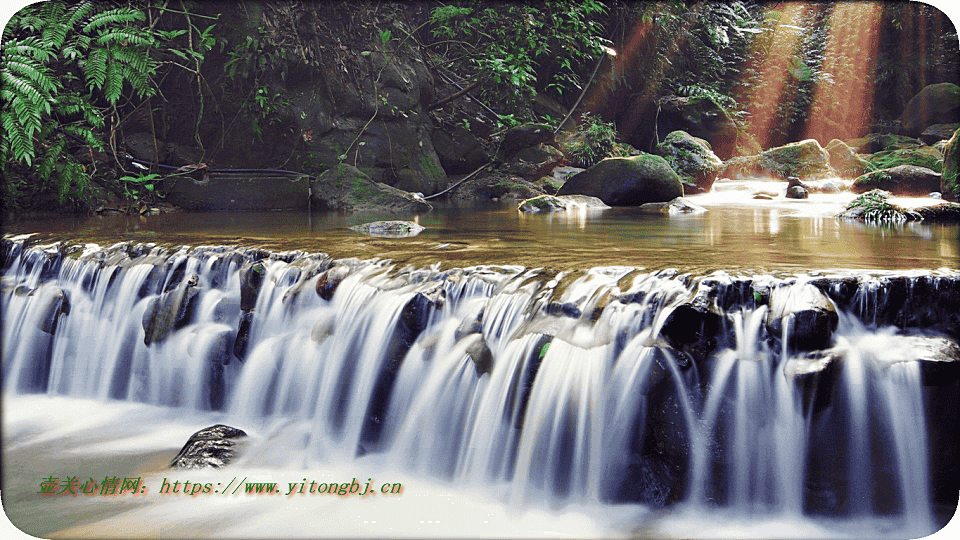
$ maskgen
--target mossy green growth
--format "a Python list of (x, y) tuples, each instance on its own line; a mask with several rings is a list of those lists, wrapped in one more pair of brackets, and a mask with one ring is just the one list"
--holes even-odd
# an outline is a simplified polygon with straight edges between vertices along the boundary
[(944, 196), (956, 198), (960, 197), (960, 129), (957, 129), (944, 147), (944, 156), (941, 186)]
[(942, 172), (943, 162), (943, 157), (937, 149), (929, 147), (917, 147), (883, 151), (870, 155), (865, 157), (873, 169), (877, 170), (891, 168), (902, 165), (911, 165), (928, 168), (936, 172)]
[(856, 217), (865, 221), (876, 224), (901, 224), (907, 221), (922, 221), (923, 217), (919, 213), (904, 209), (887, 201), (888, 193), (881, 190), (872, 190), (861, 195), (849, 204), (844, 214), (852, 217)]

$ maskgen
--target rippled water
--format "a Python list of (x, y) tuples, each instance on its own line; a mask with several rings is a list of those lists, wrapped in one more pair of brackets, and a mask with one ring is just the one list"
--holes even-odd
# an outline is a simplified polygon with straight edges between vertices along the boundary
[(763, 272), (841, 269), (876, 269), (880, 270), (960, 268), (960, 225), (910, 223), (896, 227), (840, 221), (836, 217), (853, 195), (813, 195), (809, 200), (753, 200), (746, 191), (733, 190), (689, 197), (709, 210), (704, 214), (672, 216), (642, 213), (637, 208), (617, 208), (599, 211), (522, 215), (513, 203), (480, 207), (439, 207), (427, 215), (399, 217), (416, 220), (427, 229), (416, 237), (401, 239), (372, 238), (349, 230), (350, 226), (391, 216), (307, 212), (168, 214), (157, 216), (104, 216), (23, 220), (7, 224), (4, 233), (39, 233), (52, 238), (112, 244), (120, 240), (192, 245), (211, 244), (260, 246), (272, 250), (298, 250), (327, 253), (334, 257), (387, 258), (420, 266), (440, 263), (444, 268), (482, 264), (512, 264), (568, 270), (604, 265), (622, 265), (656, 269), (671, 267), (687, 270), (753, 270)]

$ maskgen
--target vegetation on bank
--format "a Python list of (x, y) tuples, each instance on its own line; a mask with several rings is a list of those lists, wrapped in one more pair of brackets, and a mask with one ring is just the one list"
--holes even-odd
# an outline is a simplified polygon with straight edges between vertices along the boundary
[[(957, 79), (957, 34), (935, 8), (917, 3), (885, 2), (878, 24), (878, 58), (866, 69), (853, 57), (828, 58), (834, 4), (810, 4), (789, 21), (782, 18), (789, 5), (751, 2), (630, 2), (606, 0), (497, 3), (463, 0), (418, 4), (351, 2), (308, 13), (295, 2), (276, 4), (294, 15), (301, 34), (267, 33), (268, 10), (246, 3), (247, 27), (231, 28), (202, 4), (176, 0), (137, 0), (119, 5), (105, 2), (52, 0), (21, 9), (3, 30), (0, 74), (3, 80), (0, 152), (4, 211), (47, 209), (90, 212), (108, 203), (134, 211), (160, 200), (159, 175), (175, 172), (134, 164), (119, 143), (134, 124), (156, 134), (167, 97), (161, 90), (165, 81), (182, 81), (180, 91), (196, 96), (192, 108), (179, 112), (177, 129), (190, 130), (200, 153), (188, 162), (200, 162), (203, 149), (220, 143), (200, 129), (203, 119), (224, 112), (213, 96), (241, 103), (237, 116), (218, 120), (234, 130), (241, 127), (264, 140), (265, 129), (293, 113), (292, 99), (274, 79), (287, 77), (291, 62), (302, 61), (306, 66), (349, 70), (358, 69), (343, 58), (381, 58), (380, 76), (396, 56), (411, 48), (421, 52), (438, 86), (460, 89), (435, 100), (429, 113), (471, 131), (475, 119), (459, 99), (468, 94), (495, 116), (497, 125), (481, 137), (492, 137), (515, 124), (538, 121), (559, 129), (562, 123), (572, 135), (563, 148), (571, 162), (586, 166), (608, 156), (629, 155), (616, 117), (608, 113), (583, 114), (584, 96), (592, 86), (603, 86), (620, 100), (677, 96), (713, 102), (730, 116), (744, 134), (751, 128), (752, 101), (770, 89), (764, 62), (777, 61), (789, 66), (774, 104), (770, 146), (800, 139), (810, 118), (825, 114), (814, 98), (818, 88), (837, 85), (841, 75), (874, 87), (874, 116), (882, 122), (897, 117), (908, 99), (928, 81)], [(358, 49), (353, 35), (331, 32), (336, 19), (359, 32), (375, 32), (377, 49)], [(374, 110), (393, 119), (406, 113), (382, 95)], [(775, 36), (785, 25), (797, 33), (793, 47), (776, 48)], [(930, 37), (925, 43), (894, 47), (921, 27)], [(364, 141), (359, 136), (335, 154), (355, 157)], [(625, 66), (605, 80), (598, 80), (601, 65)], [(310, 54), (328, 45), (327, 57)], [(302, 42), (309, 35), (320, 44), (316, 47)], [(318, 12), (330, 20), (305, 20)], [(148, 149), (158, 158), (165, 149)]]

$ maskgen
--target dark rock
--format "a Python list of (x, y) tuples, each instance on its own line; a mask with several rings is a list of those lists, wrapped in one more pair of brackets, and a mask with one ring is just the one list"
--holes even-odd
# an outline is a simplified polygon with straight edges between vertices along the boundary
[(608, 158), (571, 178), (559, 189), (558, 195), (582, 194), (596, 197), (611, 206), (637, 206), (652, 202), (665, 202), (683, 196), (683, 188), (679, 177), (661, 157), (648, 154), (643, 154), (630, 158)]
[(144, 344), (148, 345), (164, 341), (173, 331), (182, 327), (188, 323), (195, 305), (195, 299), (200, 290), (199, 285), (199, 276), (194, 274), (181, 282), (175, 289), (165, 292), (157, 298), (151, 300), (142, 320), (142, 324), (144, 331)]
[(845, 356), (841, 349), (828, 349), (808, 352), (789, 358), (783, 368), (784, 375), (800, 390), (803, 410), (810, 411), (816, 416), (831, 405), (835, 387), (840, 375), (840, 367)]
[(928, 126), (919, 137), (922, 142), (928, 145), (932, 146), (940, 141), (949, 140), (958, 129), (960, 129), (960, 124), (956, 123), (951, 123), (949, 124), (936, 124)]
[(833, 333), (837, 327), (839, 318), (829, 298), (816, 287), (809, 284), (797, 284), (793, 285), (785, 285), (771, 289), (766, 324), (769, 331), (773, 336), (782, 336), (784, 325), (789, 321), (788, 345), (795, 350), (806, 351), (826, 348), (831, 342)]
[(935, 124), (954, 123), (960, 122), (960, 87), (951, 83), (939, 83), (926, 86), (907, 103), (900, 118), (900, 125), (901, 133), (913, 137), (919, 136), (927, 127)]
[(266, 269), (262, 261), (257, 261), (245, 264), (239, 269), (240, 289), (240, 309), (243, 311), (249, 311), (254, 309), (263, 280), (266, 273)]
[(545, 314), (575, 318), (580, 318), (582, 314), (581, 310), (575, 304), (568, 302), (567, 303), (551, 302), (544, 309)]
[(542, 143), (554, 143), (554, 134), (553, 130), (549, 125), (532, 123), (534, 124), (526, 124), (512, 128), (505, 133), (498, 152), (498, 156), (503, 160), (507, 160), (522, 150), (530, 147), (534, 147)]
[(808, 190), (798, 185), (794, 186), (788, 187), (785, 195), (786, 198), (795, 199), (807, 199), (809, 195)]
[(896, 195), (925, 196), (932, 192), (940, 189), (941, 175), (930, 169), (909, 165), (901, 165), (893, 168), (868, 173), (857, 178), (849, 190), (855, 193), (863, 193), (876, 189), (884, 190)]
[(124, 137), (124, 143), (129, 154), (139, 160), (157, 163), (164, 163), (167, 159), (167, 150), (163, 142), (155, 139), (150, 133), (144, 132), (136, 132), (128, 135)]
[(251, 312), (242, 312), (239, 319), (237, 332), (233, 347), (233, 354), (238, 360), (242, 361), (246, 358), (249, 341), (249, 334), (254, 314)]
[(684, 190), (686, 194), (692, 194), (709, 192), (723, 167), (723, 163), (713, 152), (708, 141), (693, 136), (683, 131), (675, 131), (668, 134), (666, 138), (655, 148), (655, 153), (663, 157), (675, 170), (684, 182)]
[(171, 468), (183, 469), (220, 468), (230, 463), (237, 456), (237, 439), (244, 438), (248, 435), (242, 430), (221, 424), (217, 424), (199, 431), (193, 434), (170, 464)]
[(724, 319), (718, 314), (713, 302), (707, 299), (708, 294), (696, 296), (692, 301), (676, 307), (668, 316), (661, 330), (661, 334), (671, 346), (690, 355), (695, 362), (699, 363), (706, 359), (717, 346), (717, 335)]
[(499, 170), (505, 173), (520, 176), (532, 180), (549, 173), (557, 166), (563, 163), (565, 158), (564, 153), (553, 146), (544, 143), (540, 143), (535, 146), (531, 146), (517, 151), (504, 163), (500, 166)]
[(459, 124), (449, 127), (444, 127), (434, 130), (431, 139), (441, 165), (447, 174), (465, 174), (471, 172), (482, 165), (490, 161), (481, 141), (469, 131)]

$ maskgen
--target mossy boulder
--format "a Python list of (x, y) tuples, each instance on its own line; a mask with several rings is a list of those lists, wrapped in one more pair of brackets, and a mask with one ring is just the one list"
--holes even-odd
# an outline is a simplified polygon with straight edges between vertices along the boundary
[(909, 211), (889, 202), (890, 193), (880, 189), (873, 189), (863, 194), (850, 203), (844, 211), (837, 217), (848, 220), (859, 220), (877, 224), (899, 224), (909, 221), (918, 221), (923, 218), (915, 212)]
[(595, 197), (580, 195), (559, 196), (545, 195), (541, 195), (523, 201), (518, 206), (519, 211), (525, 213), (531, 213), (576, 210), (600, 210), (610, 208), (599, 199)]
[(678, 174), (684, 184), (684, 190), (687, 194), (704, 193), (709, 191), (723, 167), (723, 163), (713, 152), (709, 142), (679, 130), (670, 133), (655, 149), (655, 153), (663, 157)]
[(960, 123), (952, 123), (948, 124), (935, 124), (927, 127), (919, 138), (923, 143), (932, 146), (941, 141), (945, 141), (950, 139), (955, 131), (960, 127)]
[(926, 86), (907, 103), (900, 118), (900, 125), (901, 133), (917, 138), (929, 125), (960, 122), (960, 86), (950, 83), (939, 83)]
[(312, 201), (317, 205), (326, 209), (353, 212), (380, 212), (392, 214), (419, 214), (429, 212), (433, 207), (423, 199), (405, 191), (374, 181), (362, 171), (350, 165), (341, 164), (319, 174), (312, 184)]
[(829, 142), (825, 148), (830, 156), (830, 165), (841, 177), (854, 178), (868, 172), (871, 168), (869, 161), (855, 152), (850, 146), (838, 139), (834, 139)]
[(909, 165), (901, 165), (896, 167), (871, 172), (858, 177), (850, 188), (853, 193), (864, 193), (876, 189), (887, 191), (896, 195), (907, 196), (925, 196), (940, 189), (941, 174), (926, 168)]
[(960, 129), (958, 129), (949, 140), (944, 148), (944, 153), (943, 170), (941, 180), (940, 191), (944, 198), (956, 199), (960, 198)]
[(713, 152), (721, 159), (727, 159), (735, 155), (740, 135), (736, 122), (726, 109), (709, 96), (698, 95), (689, 97), (678, 97), (674, 96), (660, 100), (660, 110), (657, 126), (660, 133), (670, 133), (674, 131), (681, 130), (709, 142)]
[(611, 206), (637, 206), (652, 202), (665, 202), (683, 196), (683, 187), (679, 176), (662, 157), (650, 154), (643, 153), (629, 158), (608, 158), (569, 179), (558, 191), (558, 195), (586, 195), (596, 197)]
[(389, 220), (387, 221), (376, 221), (349, 227), (349, 230), (374, 237), (385, 238), (407, 238), (416, 236), (425, 229), (416, 222)]
[(929, 146), (923, 146), (884, 151), (867, 156), (866, 160), (870, 163), (872, 169), (886, 169), (904, 165), (911, 165), (930, 169), (938, 173), (942, 171), (943, 153), (935, 147)]
[(855, 152), (862, 154), (871, 154), (887, 150), (894, 150), (906, 148), (910, 148), (922, 146), (922, 142), (916, 138), (888, 133), (870, 133), (863, 137), (845, 141), (847, 145), (854, 149)]
[(766, 150), (758, 155), (733, 158), (725, 162), (721, 177), (739, 180), (760, 179), (764, 178), (778, 180), (793, 176), (806, 180), (818, 180), (837, 176), (837, 172), (830, 166), (830, 154), (813, 138)]

